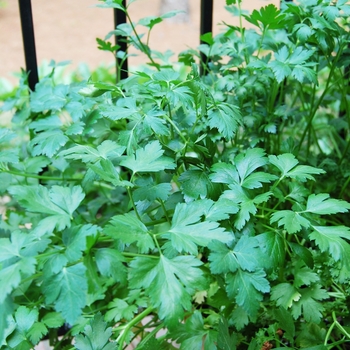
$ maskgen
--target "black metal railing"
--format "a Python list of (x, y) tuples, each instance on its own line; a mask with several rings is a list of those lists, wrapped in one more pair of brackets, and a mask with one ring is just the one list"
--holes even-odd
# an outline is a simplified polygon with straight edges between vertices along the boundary
[[(36, 83), (38, 82), (38, 71), (36, 54), (35, 43), (33, 19), (32, 15), (31, 0), (19, 0), (19, 5), (23, 40), (26, 69), (28, 76), (28, 80), (29, 88), (34, 91)], [(201, 0), (200, 25), (200, 37), (204, 34), (212, 32), (213, 20), (213, 0)], [(128, 59), (122, 60), (120, 58), (116, 58), (117, 69), (121, 69), (121, 79), (128, 77)], [(115, 27), (122, 23), (126, 23), (126, 15), (123, 10), (114, 9), (114, 23)], [(127, 44), (125, 40), (120, 40), (116, 35), (115, 40), (121, 51), (127, 52)], [(205, 63), (206, 59), (203, 53), (202, 58)], [(126, 0), (123, 0), (124, 8), (126, 5)], [(286, 1), (294, 1), (292, 0), (283, 0)]]

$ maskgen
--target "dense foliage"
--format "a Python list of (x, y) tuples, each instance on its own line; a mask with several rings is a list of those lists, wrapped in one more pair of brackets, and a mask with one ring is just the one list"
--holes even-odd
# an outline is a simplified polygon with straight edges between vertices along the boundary
[[(10, 124), (0, 129), (0, 191), (5, 209), (0, 224), (0, 343), (3, 349), (29, 349), (46, 337), (56, 349), (123, 349), (134, 339), (138, 349), (171, 349), (176, 342), (183, 349), (345, 349), (350, 339), (349, 309), (350, 249), (349, 209), (350, 155), (349, 52), (349, 6), (345, 0), (306, 0), (298, 5), (289, 2), (281, 11), (271, 4), (248, 15), (241, 10), (241, 0), (227, 0), (227, 10), (240, 17), (240, 27), (225, 24), (225, 30), (215, 37), (207, 33), (199, 50), (188, 50), (179, 56), (180, 67), (169, 65), (168, 57), (152, 51), (137, 31), (137, 26), (144, 26), (150, 31), (167, 16), (150, 18), (119, 26), (115, 31), (149, 58), (149, 66), (117, 84), (93, 80), (64, 84), (56, 82), (54, 71), (41, 79), (34, 92), (28, 93), (25, 77), (13, 96), (5, 100), (1, 109), (15, 112)], [(121, 0), (104, 0), (102, 6), (123, 9)], [(107, 41), (97, 39), (101, 49), (112, 51), (119, 49)], [(241, 23), (246, 19), (255, 29), (245, 29)], [(195, 62), (200, 62), (202, 76)], [(64, 329), (63, 339), (57, 336)]]

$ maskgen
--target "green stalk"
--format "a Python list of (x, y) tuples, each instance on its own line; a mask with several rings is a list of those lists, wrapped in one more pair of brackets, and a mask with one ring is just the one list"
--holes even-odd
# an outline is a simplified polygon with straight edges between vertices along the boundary
[(4, 172), (12, 175), (25, 177), (28, 178), (32, 178), (51, 181), (81, 181), (81, 179), (77, 178), (68, 178), (56, 177), (46, 176), (31, 174), (23, 173), (15, 171), (9, 170), (1, 170), (1, 172)]
[(145, 46), (141, 40), (131, 19), (129, 15), (128, 11), (125, 11), (126, 15), (129, 22), (136, 37), (138, 42), (138, 45), (141, 51), (146, 54), (146, 55), (149, 59), (154, 67), (159, 71), (160, 69), (158, 66), (158, 65), (153, 59), (149, 51)]
[(142, 222), (141, 218), (138, 212), (134, 201), (132, 195), (131, 191), (130, 186), (127, 186), (127, 192), (130, 200), (132, 204), (132, 206), (135, 212), (137, 218)]
[[(149, 307), (146, 309), (132, 320), (129, 322), (127, 324), (125, 328), (122, 332), (120, 336), (118, 337), (117, 342), (119, 343), (118, 350), (123, 350), (125, 341), (129, 332), (131, 329), (133, 327), (140, 322), (148, 315), (152, 312), (153, 308), (154, 307)], [(120, 341), (119, 339), (120, 337)]]

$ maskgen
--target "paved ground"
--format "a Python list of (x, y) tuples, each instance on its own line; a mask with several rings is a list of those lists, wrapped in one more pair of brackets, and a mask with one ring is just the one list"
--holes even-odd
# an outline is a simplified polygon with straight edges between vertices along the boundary
[[(99, 2), (95, 0), (59, 0), (54, 1), (42, 0), (32, 0), (32, 5), (34, 21), (38, 61), (39, 63), (53, 59), (57, 62), (65, 60), (73, 60), (72, 69), (80, 62), (86, 62), (91, 67), (95, 67), (100, 64), (114, 62), (111, 54), (97, 50), (96, 37), (103, 38), (109, 31), (114, 29), (112, 10), (93, 7)], [(20, 67), (24, 67), (24, 58), (17, 0), (0, 0), (0, 76), (14, 81), (12, 73), (20, 71)], [(186, 23), (180, 20), (164, 22), (154, 27), (151, 37), (150, 46), (156, 50), (163, 51), (169, 49), (177, 53), (189, 47), (197, 47), (199, 39), (199, 18), (200, 0), (189, 0), (189, 12)], [(138, 0), (130, 5), (130, 13), (133, 21), (137, 21), (142, 17), (160, 14), (164, 9), (161, 4), (161, 0)], [(224, 21), (234, 24), (238, 23), (224, 8), (226, 0), (214, 0), (214, 34), (220, 31), (220, 22)], [(261, 7), (271, 2), (278, 5), (280, 0), (243, 0), (243, 7), (250, 10)], [(130, 65), (136, 65), (144, 62), (142, 57), (130, 58)], [(179, 8), (184, 0), (166, 0), (175, 3)], [(168, 10), (172, 7), (170, 3)]]

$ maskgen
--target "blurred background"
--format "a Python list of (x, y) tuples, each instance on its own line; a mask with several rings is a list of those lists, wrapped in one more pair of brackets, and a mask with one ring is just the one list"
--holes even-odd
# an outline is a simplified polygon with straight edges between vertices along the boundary
[[(68, 60), (72, 61), (69, 67), (70, 70), (75, 69), (83, 61), (92, 69), (102, 64), (113, 64), (113, 54), (97, 50), (96, 37), (104, 38), (108, 32), (114, 29), (113, 10), (94, 7), (98, 0), (32, 0), (32, 6), (38, 65), (53, 59), (57, 62)], [(150, 47), (155, 50), (162, 51), (171, 50), (176, 54), (188, 48), (195, 48), (199, 45), (200, 0), (138, 0), (130, 5), (129, 10), (133, 23), (146, 16), (157, 16), (165, 12), (175, 10), (183, 10), (187, 13), (166, 20), (153, 28), (150, 41)], [(18, 0), (0, 0), (0, 77), (12, 81), (17, 81), (13, 74), (25, 66), (18, 5)], [(214, 0), (213, 35), (219, 33), (223, 21), (231, 24), (238, 25), (238, 20), (225, 10), (226, 0)], [(279, 0), (243, 0), (242, 7), (250, 11), (272, 3), (279, 7)], [(145, 62), (145, 58), (141, 55), (129, 59), (129, 66), (136, 66)]]

